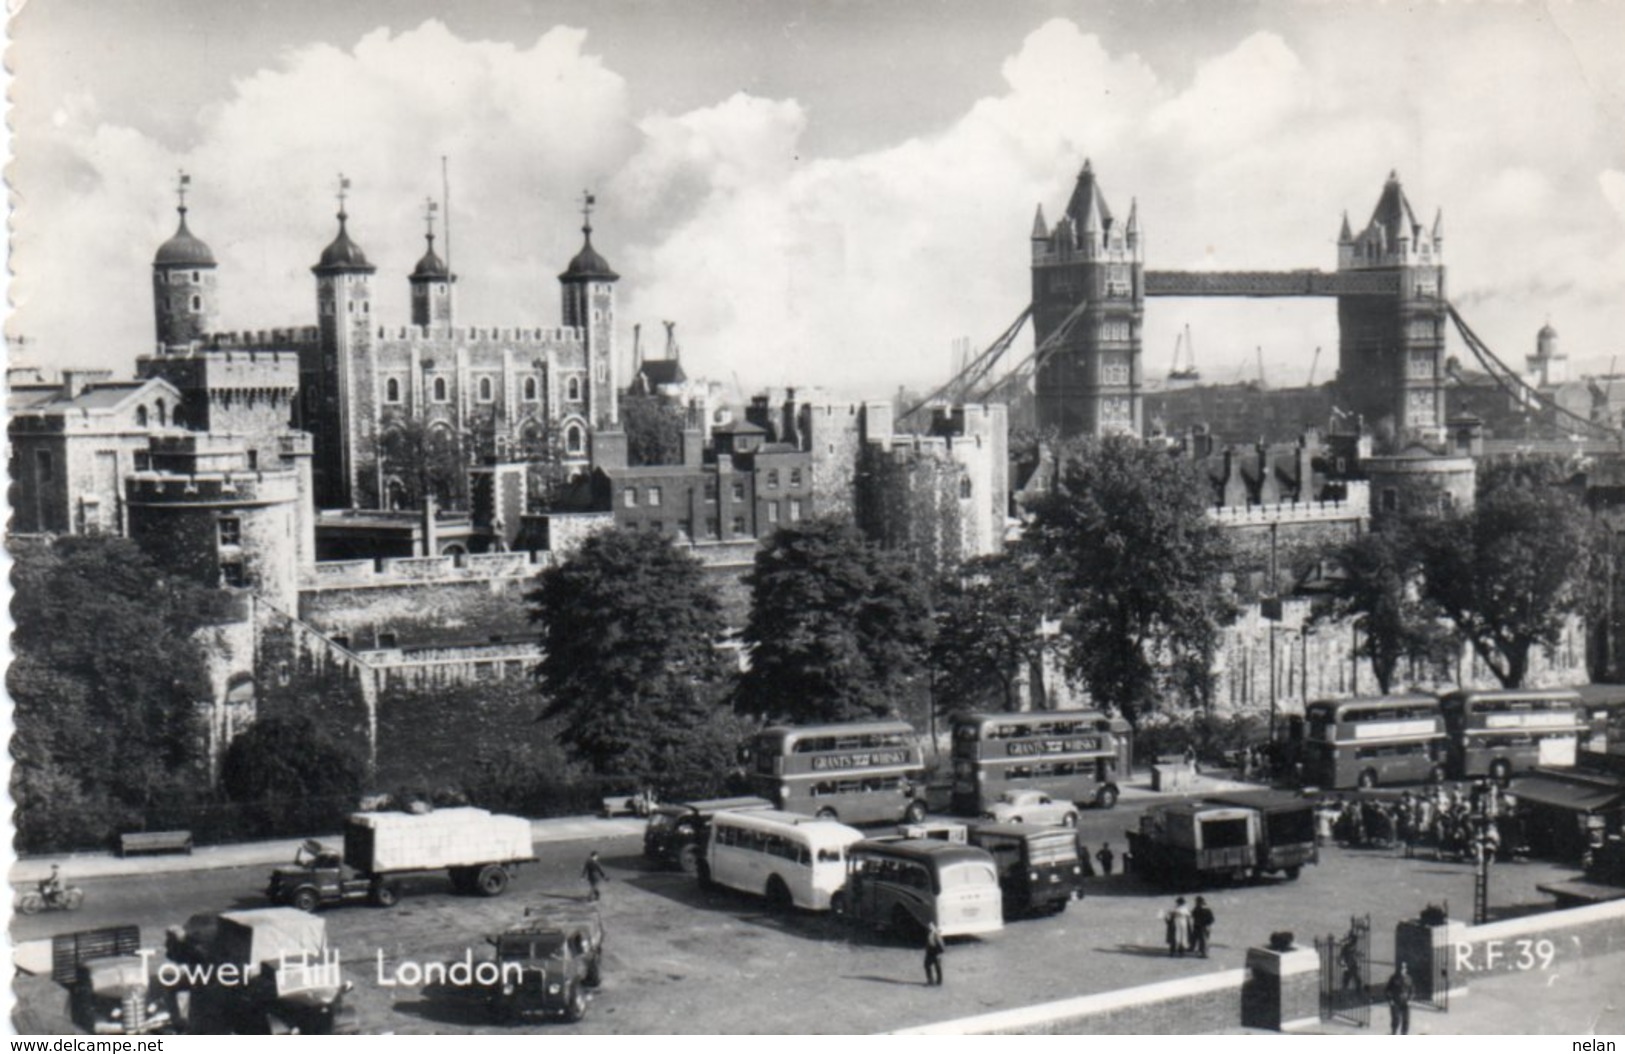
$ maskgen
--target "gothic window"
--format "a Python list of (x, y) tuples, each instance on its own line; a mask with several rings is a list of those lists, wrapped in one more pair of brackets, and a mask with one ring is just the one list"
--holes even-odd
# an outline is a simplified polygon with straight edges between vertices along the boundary
[(494, 387), (491, 378), (487, 377), (483, 377), (479, 379), (478, 388), (478, 398), (481, 403), (489, 403), (494, 401)]
[(607, 363), (603, 360), (598, 360), (594, 366), (594, 379), (601, 384), (607, 381)]
[(635, 508), (638, 504), (637, 488), (630, 486), (623, 489), (623, 506), (627, 508)]
[(389, 403), (399, 403), (401, 400), (401, 391), (399, 379), (391, 378), (386, 381), (385, 400)]
[(230, 547), (241, 546), (241, 527), (240, 518), (233, 516), (222, 516), (217, 520), (219, 546)]
[(524, 379), (523, 388), (523, 400), (529, 402), (535, 402), (538, 398), (538, 385), (536, 377), (528, 377)]
[(1413, 379), (1432, 379), (1434, 375), (1434, 365), (1432, 353), (1422, 352), (1412, 354), (1409, 358), (1409, 364), (1408, 376)]
[(581, 398), (581, 383), (579, 378), (572, 376), (567, 380), (567, 391), (566, 398), (571, 401), (579, 401)]
[(1117, 422), (1126, 422), (1132, 419), (1131, 406), (1129, 398), (1122, 396), (1113, 396), (1100, 400), (1101, 416), (1103, 420)]
[(433, 381), (433, 397), (436, 402), (444, 403), (449, 401), (447, 383), (444, 377), (436, 377)]
[(361, 314), (370, 314), (370, 300), (363, 300), (361, 303)]
[(1107, 355), (1101, 357), (1101, 383), (1107, 385), (1126, 385), (1130, 383), (1130, 367), (1127, 359), (1119, 355)]
[(583, 453), (584, 439), (583, 431), (579, 425), (573, 424), (566, 430), (566, 449), (569, 454), (576, 455)]
[(1437, 422), (1435, 404), (1431, 390), (1409, 391), (1407, 399), (1407, 415), (1412, 426), (1434, 426)]
[(1110, 341), (1126, 341), (1130, 339), (1129, 323), (1125, 320), (1106, 320), (1101, 323), (1100, 330), (1100, 339)]
[(166, 427), (168, 423), (166, 404), (163, 399), (156, 400), (156, 410), (157, 422), (160, 427)]

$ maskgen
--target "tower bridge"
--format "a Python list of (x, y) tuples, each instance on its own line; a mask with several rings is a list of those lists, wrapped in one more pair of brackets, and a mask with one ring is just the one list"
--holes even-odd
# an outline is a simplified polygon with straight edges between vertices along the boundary
[[(1338, 369), (1332, 386), (1337, 406), (1373, 425), (1387, 421), (1399, 436), (1435, 441), (1444, 437), (1448, 372), (1444, 339), (1452, 322), (1480, 364), (1509, 395), (1525, 405), (1543, 405), (1569, 418), (1569, 426), (1589, 431), (1607, 430), (1557, 407), (1504, 363), (1469, 329), (1447, 300), (1441, 212), (1426, 226), (1419, 222), (1396, 173), (1390, 172), (1367, 224), (1356, 233), (1343, 214), (1335, 270), (1235, 271), (1147, 270), (1136, 202), (1124, 222), (1116, 220), (1089, 162), (1085, 162), (1064, 212), (1052, 227), (1039, 206), (1031, 234), (1031, 304), (993, 344), (927, 400), (982, 400), (1032, 391), (1038, 427), (1070, 435), (1145, 434), (1142, 326), (1146, 298), (1195, 297), (1257, 298), (1318, 297), (1336, 300), (1339, 326)], [(1029, 314), (1034, 325), (1035, 351), (1006, 373), (990, 381)]]

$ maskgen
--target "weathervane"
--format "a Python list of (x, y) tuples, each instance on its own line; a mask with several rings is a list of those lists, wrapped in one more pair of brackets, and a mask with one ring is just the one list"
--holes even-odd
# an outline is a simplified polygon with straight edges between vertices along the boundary
[(339, 207), (339, 217), (342, 219), (346, 217), (346, 213), (345, 208), (346, 204), (347, 194), (351, 184), (350, 179), (341, 172), (338, 177), (339, 183), (339, 187), (337, 196)]
[(591, 230), (590, 216), (596, 202), (595, 196), (585, 189), (582, 193), (582, 205), (581, 209), (584, 223), (583, 232), (590, 236)]
[(178, 170), (178, 176), (176, 189), (178, 200), (178, 211), (184, 216), (187, 210), (186, 203), (186, 196), (190, 181), (190, 176), (183, 170)]
[(427, 238), (432, 243), (435, 237), (434, 228), (434, 219), (439, 209), (439, 205), (431, 198), (425, 198), (425, 212), (424, 217), (426, 221), (427, 229)]

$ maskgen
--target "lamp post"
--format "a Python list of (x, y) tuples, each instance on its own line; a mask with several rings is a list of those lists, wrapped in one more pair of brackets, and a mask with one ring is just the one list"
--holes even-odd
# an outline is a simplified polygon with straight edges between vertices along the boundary
[(1271, 594), (1260, 599), (1260, 614), (1269, 623), (1269, 645), (1268, 649), (1269, 663), (1269, 736), (1271, 744), (1276, 740), (1276, 718), (1278, 702), (1278, 690), (1276, 664), (1276, 628), (1282, 617), (1282, 602), (1280, 596)]

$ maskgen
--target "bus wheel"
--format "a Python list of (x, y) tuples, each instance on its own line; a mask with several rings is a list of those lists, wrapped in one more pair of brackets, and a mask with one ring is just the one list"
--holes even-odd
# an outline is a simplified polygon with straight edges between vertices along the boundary
[(679, 850), (677, 860), (680, 870), (686, 874), (696, 874), (702, 861), (698, 844), (689, 843)]
[(1378, 780), (1375, 772), (1370, 769), (1362, 771), (1358, 779), (1358, 786), (1363, 789), (1370, 789), (1376, 787)]
[(766, 898), (771, 906), (777, 910), (789, 910), (793, 905), (793, 899), (787, 886), (781, 877), (774, 875), (768, 880), (765, 891)]
[(838, 815), (834, 809), (826, 806), (818, 810), (816, 814), (816, 819), (827, 821), (834, 821), (838, 819)]
[(1492, 762), (1489, 771), (1490, 777), (1496, 782), (1504, 786), (1509, 780), (1511, 769), (1510, 765), (1506, 759), (1500, 758)]
[(1117, 787), (1110, 785), (1099, 788), (1096, 797), (1096, 804), (1103, 809), (1111, 809), (1115, 807), (1119, 797)]
[(924, 802), (917, 800), (910, 803), (905, 811), (904, 818), (905, 822), (912, 824), (918, 824), (924, 822), (927, 816), (927, 809)]

